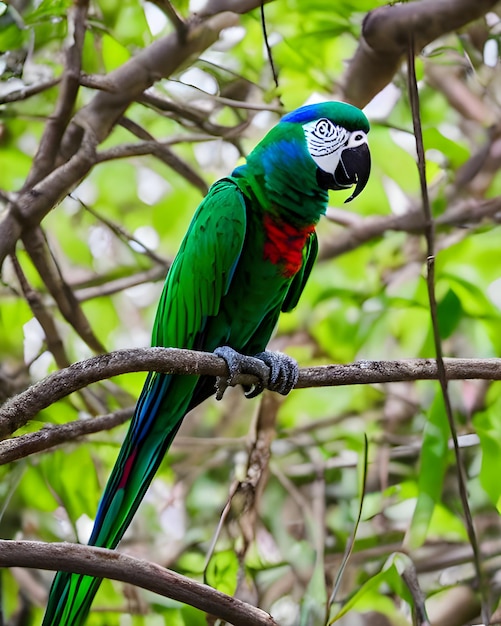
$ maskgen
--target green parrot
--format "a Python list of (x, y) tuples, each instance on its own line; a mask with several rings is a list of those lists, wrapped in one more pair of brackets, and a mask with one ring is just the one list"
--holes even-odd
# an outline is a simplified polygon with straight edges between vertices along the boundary
[[(231, 175), (213, 184), (196, 212), (168, 274), (158, 307), (152, 335), (152, 345), (214, 352), (226, 360), (231, 378), (241, 371), (246, 371), (246, 356), (255, 355), (269, 365), (270, 375), (266, 387), (284, 394), (288, 393), (297, 381), (298, 369), (296, 362), (285, 354), (264, 351), (281, 313), (296, 307), (317, 255), (316, 224), (328, 206), (328, 190), (343, 190), (356, 186), (347, 202), (357, 196), (366, 185), (370, 171), (370, 155), (367, 142), (369, 124), (364, 114), (354, 106), (338, 102), (326, 102), (302, 107), (284, 116), (247, 157), (246, 163), (236, 168)], [(148, 374), (127, 434), (99, 505), (89, 545), (114, 549), (122, 538), (186, 414), (214, 393), (218, 383), (220, 396), (228, 382), (192, 375), (169, 375), (153, 372)], [(78, 626), (84, 623), (101, 580), (90, 576), (58, 572), (52, 584), (43, 626)], [(246, 394), (250, 397), (260, 392), (264, 386), (262, 381)]]

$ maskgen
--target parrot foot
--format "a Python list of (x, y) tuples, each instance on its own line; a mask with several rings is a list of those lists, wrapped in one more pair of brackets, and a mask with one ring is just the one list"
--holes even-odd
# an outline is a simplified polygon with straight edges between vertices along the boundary
[[(258, 378), (258, 382), (244, 393), (247, 398), (252, 398), (257, 396), (266, 388), (286, 396), (294, 388), (299, 376), (299, 369), (296, 361), (284, 353), (268, 351), (261, 352), (253, 357), (240, 354), (228, 346), (223, 346), (215, 349), (214, 354), (226, 360), (229, 372), (229, 377), (216, 377), (216, 399), (220, 400), (228, 386), (232, 386), (237, 374), (250, 374)], [(268, 374), (263, 373), (262, 363), (268, 366)]]
[[(296, 360), (284, 353), (272, 351), (264, 351), (255, 355), (256, 358), (264, 362), (270, 368), (270, 375), (268, 385), (268, 389), (284, 395), (288, 395), (295, 386), (299, 377), (299, 368)], [(251, 398), (259, 394), (263, 389), (258, 389), (255, 394), (255, 388), (245, 395)]]

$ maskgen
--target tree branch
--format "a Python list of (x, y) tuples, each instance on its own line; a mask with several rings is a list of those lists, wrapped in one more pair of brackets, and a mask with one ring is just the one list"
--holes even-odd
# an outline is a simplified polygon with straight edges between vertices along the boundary
[[(121, 350), (93, 357), (73, 364), (68, 368), (55, 372), (8, 401), (0, 409), (0, 438), (5, 438), (25, 424), (39, 412), (57, 401), (90, 384), (122, 374), (141, 371), (155, 371), (163, 373), (189, 375), (228, 376), (226, 362), (213, 354), (182, 349), (153, 347), (149, 348)], [(328, 365), (301, 369), (296, 389), (314, 387), (385, 383), (418, 380), (437, 380), (437, 367), (434, 359), (409, 359), (397, 361), (360, 361), (345, 365)], [(466, 359), (444, 358), (447, 380), (481, 379), (490, 380), (501, 380), (501, 358), (481, 359)], [(251, 385), (257, 381), (253, 376), (245, 374), (235, 377), (235, 384)], [(256, 366), (265, 381), (268, 374), (268, 367), (256, 358)]]
[[(87, 174), (96, 162), (96, 146), (106, 138), (129, 105), (157, 80), (170, 75), (184, 62), (194, 54), (200, 53), (217, 40), (222, 29), (234, 25), (237, 19), (235, 15), (223, 13), (204, 20), (192, 19), (188, 24), (186, 35), (181, 42), (176, 32), (158, 40), (107, 76), (107, 80), (112, 87), (112, 91), (99, 91), (91, 102), (77, 112), (62, 138), (61, 149), (57, 167), (37, 184), (22, 191), (3, 214), (0, 220), (0, 268), (7, 254), (12, 252), (17, 241), (25, 231), (38, 225), (52, 208)], [(255, 7), (260, 5), (254, 0)]]
[(478, 0), (474, 3), (470, 0), (420, 0), (422, 1), (387, 5), (378, 8), (368, 13), (363, 23), (360, 44), (344, 75), (340, 81), (341, 87), (340, 96), (346, 101), (360, 107), (364, 106), (391, 81), (404, 57), (410, 34), (414, 33), (415, 50), (419, 52), (422, 48), (440, 36), (458, 29), (484, 15), (496, 4), (497, 0)]
[(104, 415), (90, 419), (82, 419), (55, 426), (47, 425), (38, 431), (5, 440), (0, 442), (0, 466), (36, 453), (41, 452), (56, 446), (79, 438), (94, 433), (112, 429), (130, 419), (133, 413), (133, 407), (128, 407), (107, 415)]
[[(348, 223), (350, 220), (352, 224), (341, 233), (337, 233), (331, 240), (321, 241), (320, 260), (330, 259), (355, 249), (367, 242), (380, 237), (387, 231), (398, 231), (419, 234), (424, 232), (426, 222), (421, 206), (416, 207), (401, 215), (378, 215), (362, 218), (351, 219), (349, 215), (345, 221), (345, 212), (339, 209), (329, 208), (326, 216), (333, 221)], [(477, 224), (487, 217), (498, 222), (501, 209), (501, 195), (485, 200), (462, 199), (457, 204), (450, 207), (446, 212), (435, 219), (436, 228), (454, 227), (464, 228), (465, 224)]]
[(69, 10), (72, 36), (72, 41), (65, 54), (65, 65), (56, 106), (54, 113), (49, 117), (30, 171), (23, 186), (23, 192), (29, 189), (52, 171), (59, 149), (61, 141), (72, 114), (80, 85), (80, 76), (83, 46), (86, 29), (86, 22), (89, 0), (75, 0), (73, 7)]
[(68, 543), (58, 543), (46, 544), (41, 542), (0, 540), (0, 567), (22, 567), (66, 571), (101, 578), (109, 578), (138, 586), (163, 596), (185, 603), (237, 626), (277, 626), (272, 617), (264, 611), (242, 601), (158, 565), (107, 549)]

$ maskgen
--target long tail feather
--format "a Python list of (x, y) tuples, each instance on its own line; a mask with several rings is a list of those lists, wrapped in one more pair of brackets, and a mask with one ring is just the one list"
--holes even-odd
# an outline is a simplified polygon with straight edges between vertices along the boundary
[[(139, 400), (126, 437), (101, 499), (89, 545), (110, 548), (115, 548), (129, 525), (166, 452), (171, 444), (187, 411), (211, 394), (205, 383), (192, 376), (176, 377), (153, 373), (148, 376)], [(53, 582), (42, 626), (80, 626), (84, 623), (102, 579), (82, 575), (58, 572)]]

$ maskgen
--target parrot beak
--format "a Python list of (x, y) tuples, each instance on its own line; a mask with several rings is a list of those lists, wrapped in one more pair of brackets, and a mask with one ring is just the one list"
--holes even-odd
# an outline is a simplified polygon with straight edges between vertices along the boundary
[(339, 188), (346, 188), (356, 184), (355, 189), (352, 194), (345, 202), (349, 202), (359, 195), (365, 187), (369, 178), (371, 166), (370, 152), (366, 142), (356, 147), (344, 149), (341, 155), (339, 163), (334, 174), (334, 179)]

